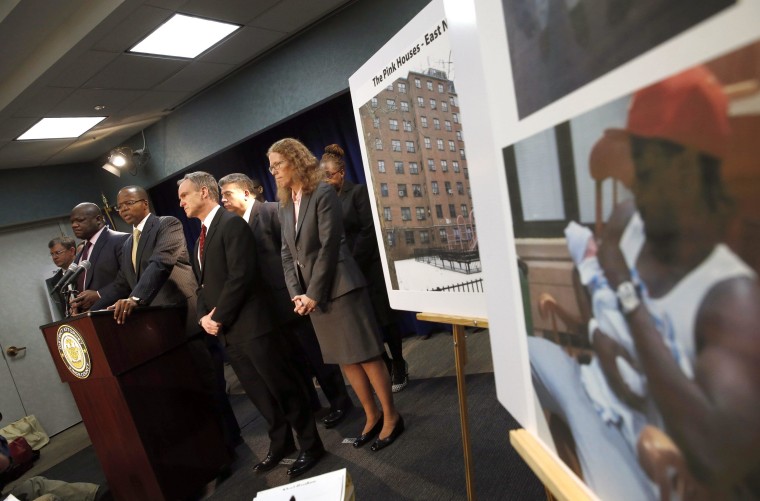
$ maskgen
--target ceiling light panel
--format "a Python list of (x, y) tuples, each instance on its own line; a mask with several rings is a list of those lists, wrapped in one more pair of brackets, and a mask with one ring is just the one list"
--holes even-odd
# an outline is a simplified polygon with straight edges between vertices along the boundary
[(142, 53), (174, 57), (194, 58), (208, 49), (241, 27), (241, 26), (232, 24), (179, 14), (175, 14), (146, 38), (128, 51), (131, 52)]
[(62, 138), (75, 138), (80, 136), (105, 119), (106, 117), (100, 116), (98, 117), (74, 117), (44, 118), (38, 122), (23, 134), (16, 140), (64, 139)]

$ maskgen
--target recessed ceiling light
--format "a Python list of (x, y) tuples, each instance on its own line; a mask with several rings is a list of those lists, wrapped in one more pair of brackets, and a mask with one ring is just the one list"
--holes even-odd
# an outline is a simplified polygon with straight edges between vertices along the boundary
[(94, 110), (99, 111), (100, 111), (106, 108), (106, 106), (104, 105), (96, 105), (95, 107), (94, 105)]
[(146, 38), (128, 51), (132, 52), (187, 58), (194, 58), (239, 28), (241, 26), (179, 14), (176, 14), (160, 26)]
[(75, 138), (80, 136), (93, 127), (105, 119), (106, 117), (98, 116), (100, 117), (72, 117), (50, 118), (44, 118), (38, 122), (28, 130), (16, 139), (18, 140), (60, 139), (67, 138)]

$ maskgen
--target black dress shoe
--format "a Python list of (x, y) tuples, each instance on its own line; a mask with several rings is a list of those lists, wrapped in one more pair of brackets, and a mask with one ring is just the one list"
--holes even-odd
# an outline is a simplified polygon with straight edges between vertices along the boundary
[(275, 454), (270, 450), (264, 460), (254, 465), (253, 470), (258, 473), (266, 472), (272, 469), (277, 466), (284, 457), (295, 451), (295, 447), (280, 454)]
[(324, 448), (320, 447), (320, 448), (307, 451), (301, 452), (296, 460), (287, 471), (287, 475), (294, 477), (299, 476), (309, 470), (320, 460), (325, 453)]
[(346, 416), (350, 413), (352, 407), (349, 407), (345, 409), (340, 409), (330, 412), (327, 416), (322, 419), (322, 422), (327, 429), (334, 427), (344, 420)]
[(383, 425), (383, 416), (382, 413), (380, 417), (374, 426), (366, 433), (362, 434), (353, 441), (353, 447), (357, 448), (361, 447), (370, 441), (379, 434), (382, 429)]
[(378, 451), (390, 445), (403, 433), (404, 429), (404, 423), (403, 419), (399, 414), (399, 419), (390, 435), (383, 439), (377, 438), (371, 447), (371, 451)]

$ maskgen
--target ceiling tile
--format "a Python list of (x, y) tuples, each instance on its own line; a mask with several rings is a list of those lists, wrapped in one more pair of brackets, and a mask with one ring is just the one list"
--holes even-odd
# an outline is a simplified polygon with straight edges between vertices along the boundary
[(249, 25), (277, 31), (292, 33), (304, 27), (320, 18), (343, 4), (347, 3), (347, 0), (325, 0), (317, 2), (312, 0), (283, 0), (249, 23)]
[(181, 60), (130, 54), (121, 54), (118, 58), (87, 82), (84, 87), (91, 88), (120, 89), (149, 89), (157, 85), (190, 63), (186, 60)]
[(199, 61), (232, 64), (240, 64), (248, 61), (252, 59), (288, 36), (288, 34), (254, 27), (244, 27), (218, 46), (200, 57)]
[(141, 6), (135, 10), (129, 15), (115, 28), (94, 45), (93, 49), (109, 52), (124, 52), (135, 45), (175, 13), (170, 10), (163, 9), (149, 6)]
[(191, 14), (203, 17), (238, 24), (245, 24), (282, 0), (260, 0), (256, 1), (246, 0), (217, 0), (210, 2), (207, 0), (189, 0), (178, 8), (179, 12)]
[(0, 121), (0, 140), (11, 140), (15, 139), (34, 125), (39, 119), (35, 117), (23, 117), (25, 118), (10, 117), (10, 118)]
[(121, 111), (120, 115), (127, 115), (141, 120), (148, 116), (154, 116), (167, 113), (186, 99), (190, 98), (193, 93), (183, 92), (174, 92), (148, 91)]
[(27, 141), (12, 141), (0, 148), (0, 168), (12, 168), (31, 167), (41, 165), (50, 157), (74, 141), (70, 139), (63, 139), (61, 140)]
[(116, 58), (120, 54), (117, 52), (108, 52), (92, 50), (87, 52), (77, 59), (70, 65), (59, 72), (48, 84), (57, 87), (72, 87), (77, 88), (81, 86)]
[[(140, 97), (146, 91), (134, 90), (89, 89), (88, 89), (78, 89), (52, 109), (51, 113), (57, 116), (77, 116), (98, 115), (109, 116), (117, 113), (126, 106)], [(105, 109), (97, 111), (93, 108), (97, 105), (105, 106)]]
[(201, 90), (211, 83), (219, 79), (224, 75), (232, 70), (234, 66), (226, 64), (218, 64), (202, 62), (193, 62), (183, 69), (156, 87), (156, 90), (169, 91), (174, 91), (193, 92)]
[(18, 117), (41, 117), (45, 116), (56, 106), (70, 95), (75, 89), (70, 88), (52, 87), (45, 87), (35, 92), (31, 93), (28, 97), (25, 97), (21, 105), (13, 112), (13, 116)]

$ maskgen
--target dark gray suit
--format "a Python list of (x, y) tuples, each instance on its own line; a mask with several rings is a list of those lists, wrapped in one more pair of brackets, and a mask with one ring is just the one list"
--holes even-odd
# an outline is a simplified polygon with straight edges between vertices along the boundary
[(243, 218), (219, 208), (206, 234), (202, 268), (198, 263), (198, 241), (195, 246), (192, 262), (199, 283), (197, 316), (199, 320), (216, 307), (212, 320), (223, 324), (219, 338), (225, 346), (232, 366), (248, 396), (269, 424), (270, 450), (276, 456), (286, 455), (294, 446), (291, 428), (296, 432), (302, 452), (323, 448), (310, 407), (304, 383), (298, 376), (292, 360), (286, 356), (287, 350), (270, 316), (269, 304), (265, 298), (266, 289), (259, 286), (257, 260), (253, 233)]
[[(91, 249), (88, 255), (87, 259), (91, 264), (91, 268), (87, 271), (85, 279), (85, 289), (98, 291), (111, 283), (116, 277), (119, 270), (122, 248), (123, 244), (130, 235), (126, 233), (114, 231), (106, 227), (98, 238), (97, 242)], [(74, 262), (79, 263), (81, 260), (81, 253)]]
[(279, 204), (272, 202), (255, 202), (252, 208), (249, 223), (254, 235), (259, 268), (264, 283), (268, 288), (268, 296), (284, 336), (291, 336), (299, 348), (299, 353), (310, 370), (306, 376), (312, 392), (311, 376), (312, 372), (330, 403), (331, 411), (344, 410), (352, 406), (340, 369), (337, 365), (324, 363), (319, 344), (309, 319), (294, 312), (294, 305), (288, 292), (284, 275), (281, 252), (282, 246), (280, 221), (278, 215)]

